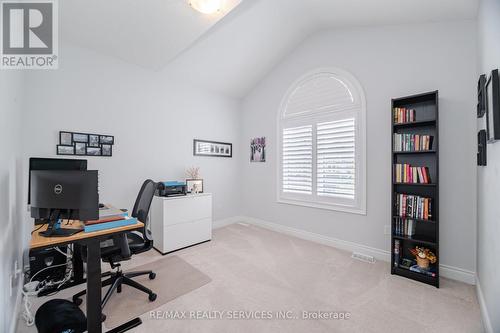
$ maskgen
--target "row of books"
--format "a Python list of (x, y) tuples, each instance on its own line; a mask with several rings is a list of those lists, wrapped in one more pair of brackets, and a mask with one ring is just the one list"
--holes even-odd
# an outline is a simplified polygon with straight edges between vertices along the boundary
[(395, 124), (402, 124), (416, 121), (416, 110), (412, 109), (402, 108), (394, 108), (393, 113), (393, 119)]
[(393, 146), (394, 151), (426, 151), (431, 150), (432, 146), (433, 136), (427, 135), (413, 134), (401, 133), (403, 134), (395, 133), (394, 136), (394, 148)]
[(430, 175), (428, 167), (415, 167), (408, 164), (394, 164), (394, 181), (400, 183), (418, 183), (427, 184), (431, 183)]
[(399, 236), (411, 237), (415, 235), (416, 226), (417, 222), (415, 220), (402, 218), (395, 218), (394, 233)]
[(396, 193), (396, 198), (395, 209), (399, 217), (406, 217), (419, 219), (428, 220), (432, 219), (432, 199), (415, 195), (404, 194)]

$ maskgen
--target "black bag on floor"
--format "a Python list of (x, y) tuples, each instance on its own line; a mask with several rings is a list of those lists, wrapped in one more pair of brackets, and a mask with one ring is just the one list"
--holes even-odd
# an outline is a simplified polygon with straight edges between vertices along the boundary
[(60, 333), (65, 332), (70, 333), (83, 333), (86, 329), (86, 317), (82, 310), (77, 305), (67, 300), (59, 299), (55, 299), (45, 302), (37, 311), (35, 317), (35, 323), (39, 333)]

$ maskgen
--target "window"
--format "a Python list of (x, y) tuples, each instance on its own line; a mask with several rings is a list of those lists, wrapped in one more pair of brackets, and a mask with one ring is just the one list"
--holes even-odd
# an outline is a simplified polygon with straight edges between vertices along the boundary
[(361, 87), (355, 78), (348, 73), (337, 69), (321, 69), (307, 74), (294, 83), (287, 93), (282, 103), (278, 121), (279, 153), (279, 179), (278, 202), (295, 204), (362, 214), (366, 213), (365, 129), (365, 99)]

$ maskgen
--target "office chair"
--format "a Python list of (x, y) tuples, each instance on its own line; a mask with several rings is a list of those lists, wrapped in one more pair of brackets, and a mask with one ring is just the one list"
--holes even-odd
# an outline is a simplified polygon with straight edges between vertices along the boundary
[[(148, 216), (152, 200), (158, 184), (150, 180), (146, 180), (143, 184), (136, 200), (134, 206), (131, 216), (146, 224), (140, 234), (132, 232), (119, 236), (113, 238), (113, 246), (101, 247), (101, 257), (104, 262), (108, 262), (112, 269), (116, 269), (116, 271), (103, 273), (102, 277), (110, 277), (102, 282), (102, 286), (111, 286), (106, 293), (101, 304), (102, 309), (109, 300), (115, 290), (120, 294), (123, 284), (135, 288), (148, 294), (150, 301), (155, 301), (157, 296), (153, 291), (131, 279), (134, 277), (148, 275), (150, 279), (154, 279), (157, 275), (152, 271), (142, 271), (123, 273), (120, 268), (120, 261), (129, 260), (132, 255), (138, 254), (152, 249), (153, 245), (153, 241), (151, 233), (149, 229), (150, 222)], [(73, 296), (73, 302), (79, 306), (82, 302), (80, 297), (87, 293), (85, 289)], [(103, 322), (106, 317), (103, 314)]]

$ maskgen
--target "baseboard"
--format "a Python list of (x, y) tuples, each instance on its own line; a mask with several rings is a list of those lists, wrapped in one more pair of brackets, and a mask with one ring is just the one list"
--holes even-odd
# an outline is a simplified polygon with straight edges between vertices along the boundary
[(490, 319), (489, 314), (484, 297), (481, 287), (480, 281), (478, 276), (476, 274), (475, 280), (478, 299), (482, 320), (483, 326), (485, 333), (494, 333), (493, 328)]
[[(262, 227), (271, 230), (314, 242), (333, 247), (350, 252), (358, 252), (363, 254), (372, 256), (376, 259), (381, 261), (390, 262), (391, 259), (389, 251), (371, 247), (357, 243), (343, 240), (310, 232), (303, 230), (290, 227), (256, 218), (245, 216), (238, 216), (229, 219), (221, 220), (218, 227), (222, 227), (231, 224), (242, 222)], [(440, 264), (440, 270), (441, 276), (447, 278), (473, 285), (476, 283), (475, 272), (452, 266)]]
[(440, 264), (440, 275), (443, 277), (462, 282), (472, 285), (476, 285), (476, 281), (475, 272), (457, 267), (446, 265)]
[(390, 261), (390, 255), (389, 251), (382, 250), (360, 244), (334, 238), (286, 226), (279, 224), (262, 220), (260, 219), (248, 217), (244, 217), (243, 222), (262, 227), (271, 230), (318, 243), (351, 252), (359, 252), (368, 255), (373, 256), (375, 259), (383, 261)]
[(244, 217), (240, 216), (235, 216), (229, 218), (213, 221), (212, 225), (212, 229), (217, 229), (222, 227), (244, 221)]

